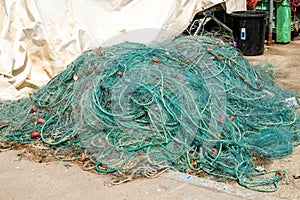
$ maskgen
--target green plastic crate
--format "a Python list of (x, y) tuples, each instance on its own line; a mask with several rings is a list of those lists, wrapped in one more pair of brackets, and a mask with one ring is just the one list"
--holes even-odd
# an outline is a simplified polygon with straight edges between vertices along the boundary
[(255, 10), (265, 11), (269, 11), (269, 2), (267, 1), (258, 1), (257, 6), (256, 4)]

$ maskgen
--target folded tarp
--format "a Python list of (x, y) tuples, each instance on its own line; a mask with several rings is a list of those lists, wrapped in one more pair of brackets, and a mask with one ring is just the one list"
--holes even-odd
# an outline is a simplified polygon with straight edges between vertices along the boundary
[(192, 20), (196, 13), (210, 8), (221, 3), (228, 13), (233, 11), (246, 9), (246, 0), (53, 0), (49, 1), (41, 0), (0, 0), (0, 99), (15, 99), (20, 97), (21, 93), (27, 94), (28, 89), (41, 86), (51, 79), (54, 75), (63, 69), (85, 50), (101, 46), (107, 46), (117, 42), (128, 41), (145, 43), (160, 42), (171, 40), (182, 33)]

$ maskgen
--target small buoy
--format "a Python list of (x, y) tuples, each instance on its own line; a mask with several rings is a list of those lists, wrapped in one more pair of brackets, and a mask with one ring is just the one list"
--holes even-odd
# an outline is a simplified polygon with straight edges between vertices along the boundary
[(216, 155), (218, 154), (218, 150), (215, 148), (211, 148), (212, 152)]
[(219, 140), (220, 139), (221, 141), (222, 137), (221, 133), (217, 132), (216, 134)]
[(115, 74), (120, 77), (123, 76), (123, 72), (119, 71)]
[(40, 133), (35, 131), (30, 134), (32, 140), (33, 139), (39, 137), (40, 137)]
[(31, 112), (37, 112), (39, 108), (37, 106), (33, 105), (31, 108)]
[(151, 59), (151, 62), (156, 63), (160, 63), (160, 59), (156, 57), (155, 57)]
[(46, 120), (42, 118), (39, 118), (37, 121), (38, 124), (45, 124)]
[(280, 176), (278, 177), (282, 178), (286, 175), (285, 174), (282, 170), (278, 170), (277, 172), (276, 170), (275, 176)]
[(86, 158), (86, 154), (85, 153), (81, 153), (81, 158), (79, 159), (83, 162), (84, 162)]
[(224, 123), (225, 121), (225, 115), (223, 114), (221, 114), (219, 115), (221, 123)]

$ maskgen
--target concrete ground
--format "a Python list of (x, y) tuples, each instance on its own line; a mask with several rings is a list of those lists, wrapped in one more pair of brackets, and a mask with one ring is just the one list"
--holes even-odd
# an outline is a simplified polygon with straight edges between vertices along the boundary
[(75, 164), (56, 161), (48, 163), (39, 163), (20, 158), (17, 151), (5, 151), (0, 154), (0, 199), (2, 200), (45, 199), (66, 199), (71, 200), (88, 199), (105, 199), (124, 200), (151, 199), (178, 200), (185, 199), (192, 200), (211, 199), (215, 200), (228, 199), (232, 200), (245, 199), (275, 199), (265, 194), (251, 191), (234, 184), (230, 185), (196, 177), (177, 172), (168, 172), (156, 178), (151, 179), (141, 178), (126, 183), (112, 186), (110, 183), (112, 178), (108, 175), (98, 175), (94, 173), (83, 171), (79, 166)]

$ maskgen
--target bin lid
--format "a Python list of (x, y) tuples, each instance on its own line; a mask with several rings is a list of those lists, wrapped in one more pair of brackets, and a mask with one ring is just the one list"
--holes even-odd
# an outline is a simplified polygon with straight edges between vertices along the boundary
[(266, 17), (268, 13), (269, 12), (263, 11), (248, 10), (246, 11), (235, 11), (231, 13), (231, 16), (236, 17), (252, 18), (253, 17)]

